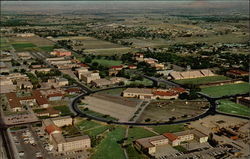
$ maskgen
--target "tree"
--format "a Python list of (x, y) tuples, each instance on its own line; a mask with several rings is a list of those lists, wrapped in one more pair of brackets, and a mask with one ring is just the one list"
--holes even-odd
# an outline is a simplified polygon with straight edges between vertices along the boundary
[(85, 63), (91, 63), (92, 62), (92, 58), (89, 56), (87, 56), (84, 60)]

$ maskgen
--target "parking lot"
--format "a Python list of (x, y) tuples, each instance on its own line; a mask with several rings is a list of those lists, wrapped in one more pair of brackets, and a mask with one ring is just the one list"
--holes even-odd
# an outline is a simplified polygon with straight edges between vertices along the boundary
[(31, 127), (28, 127), (26, 128), (15, 131), (12, 131), (12, 135), (16, 146), (19, 153), (20, 158), (23, 159), (30, 159), (42, 157), (47, 159), (51, 159), (53, 155), (49, 155), (43, 147), (41, 143), (37, 137), (31, 129)]

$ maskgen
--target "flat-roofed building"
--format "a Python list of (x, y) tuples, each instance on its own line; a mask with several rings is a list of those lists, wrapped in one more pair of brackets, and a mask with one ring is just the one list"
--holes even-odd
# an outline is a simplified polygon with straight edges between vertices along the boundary
[(55, 49), (49, 54), (57, 56), (71, 56), (71, 52), (67, 50), (63, 49)]
[(111, 81), (104, 78), (100, 79), (93, 80), (91, 81), (91, 85), (95, 86), (96, 87), (100, 87), (112, 85), (112, 82)]
[(55, 150), (59, 152), (74, 151), (80, 150), (87, 149), (91, 147), (91, 141), (89, 137), (90, 136), (84, 135), (72, 137), (65, 137), (62, 132), (62, 130), (60, 127), (71, 125), (72, 125), (73, 121), (74, 120), (70, 117), (68, 116), (66, 117), (60, 117), (56, 118), (48, 119), (43, 120), (43, 126), (45, 130), (49, 135), (49, 139), (50, 143), (54, 146)]
[(100, 76), (98, 71), (90, 71), (86, 72), (82, 72), (80, 78), (82, 80), (86, 83), (89, 83), (94, 80), (100, 79)]
[(150, 137), (139, 139), (135, 141), (135, 145), (138, 149), (151, 155), (152, 155), (157, 152), (156, 151), (157, 146), (168, 144), (168, 140), (165, 136), (161, 135), (157, 136)]
[(150, 98), (150, 100), (153, 96), (152, 91), (152, 89), (148, 88), (127, 88), (127, 89), (123, 91), (123, 97), (137, 98), (141, 99)]

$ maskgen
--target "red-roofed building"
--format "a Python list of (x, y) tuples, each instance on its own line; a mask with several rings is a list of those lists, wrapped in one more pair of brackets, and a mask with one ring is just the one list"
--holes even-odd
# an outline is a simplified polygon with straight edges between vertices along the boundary
[(179, 137), (171, 133), (166, 133), (162, 135), (165, 136), (167, 139), (168, 137), (169, 142), (173, 145), (171, 146), (176, 146), (180, 145), (180, 141), (181, 142), (178, 138)]
[(55, 125), (49, 125), (45, 127), (45, 131), (50, 135), (56, 133), (60, 133), (61, 131), (61, 129)]
[(170, 89), (174, 91), (177, 93), (182, 93), (187, 92), (186, 89), (185, 89), (181, 87), (175, 87)]
[(48, 106), (48, 100), (42, 95), (40, 91), (36, 90), (35, 90), (31, 92), (31, 96), (19, 97), (15, 94), (17, 93), (7, 93), (6, 96), (8, 99), (9, 104), (11, 109), (16, 112), (22, 110), (22, 105), (26, 105), (33, 106), (35, 104), (39, 105), (40, 107), (47, 108)]
[(131, 69), (136, 69), (138, 67), (135, 65), (129, 65), (128, 68)]
[(123, 65), (118, 65), (120, 66), (112, 66), (109, 68), (117, 71), (123, 70), (122, 69), (125, 67)]
[(243, 76), (249, 76), (249, 72), (236, 69), (231, 70), (227, 71), (227, 75), (231, 75), (236, 77)]
[(53, 94), (48, 94), (47, 97), (49, 101), (55, 101), (62, 100), (63, 96), (65, 95), (61, 93), (51, 93)]
[(178, 97), (178, 93), (177, 93), (173, 91), (153, 91), (153, 95), (157, 98), (162, 99), (177, 99)]
[(66, 90), (64, 91), (71, 95), (78, 93), (82, 92), (81, 91), (81, 89), (77, 88), (69, 88)]
[(78, 64), (80, 67), (84, 67), (88, 68), (90, 67), (86, 64), (82, 63), (78, 63)]

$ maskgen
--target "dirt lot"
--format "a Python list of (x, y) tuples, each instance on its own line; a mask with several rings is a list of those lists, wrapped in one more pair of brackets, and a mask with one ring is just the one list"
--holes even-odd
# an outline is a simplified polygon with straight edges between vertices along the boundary
[(191, 101), (185, 102), (187, 101), (181, 101), (165, 100), (163, 101), (154, 101), (149, 104), (142, 114), (139, 120), (139, 121), (144, 122), (146, 118), (147, 119), (150, 118), (152, 122), (153, 121), (168, 121), (170, 117), (174, 117), (178, 118), (175, 120), (180, 120), (188, 118), (199, 115), (200, 114), (206, 110), (200, 108), (208, 105), (208, 102), (204, 101)]
[(94, 95), (86, 97), (85, 98), (82, 102), (86, 103), (88, 108), (93, 111), (104, 114), (105, 115), (109, 115), (112, 117), (119, 119), (119, 121), (128, 121), (133, 115), (136, 110), (136, 106), (138, 103), (134, 101), (131, 101), (127, 99), (120, 97), (111, 96), (107, 95), (94, 94)]

